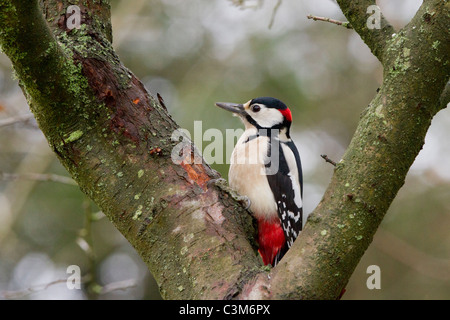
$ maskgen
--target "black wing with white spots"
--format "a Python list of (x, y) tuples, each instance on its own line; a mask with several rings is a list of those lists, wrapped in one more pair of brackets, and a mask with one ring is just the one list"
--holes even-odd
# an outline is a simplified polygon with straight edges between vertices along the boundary
[[(303, 212), (302, 207), (302, 192), (303, 188), (302, 173), (300, 158), (298, 151), (292, 140), (285, 142), (279, 142), (278, 163), (278, 170), (273, 174), (267, 174), (268, 183), (274, 195), (278, 210), (278, 214), (286, 239), (286, 245), (280, 253), (276, 260), (279, 261), (286, 252), (291, 246), (299, 234), (302, 229)], [(276, 159), (272, 159), (270, 151), (269, 153), (270, 163), (266, 164), (266, 169), (272, 165)], [(288, 159), (294, 158), (296, 163), (288, 163)], [(297, 177), (294, 177), (295, 172), (292, 168), (297, 168)], [(286, 154), (288, 152), (293, 153), (289, 158)]]

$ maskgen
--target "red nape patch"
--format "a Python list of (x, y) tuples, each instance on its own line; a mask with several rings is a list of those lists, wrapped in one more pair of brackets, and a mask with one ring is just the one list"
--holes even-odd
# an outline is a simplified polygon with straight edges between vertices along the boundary
[(289, 122), (292, 122), (292, 116), (291, 112), (289, 108), (283, 110), (279, 110), (283, 115)]
[(272, 264), (276, 256), (281, 249), (285, 244), (285, 238), (283, 230), (279, 221), (269, 222), (261, 219), (258, 223), (258, 234), (259, 252), (262, 257), (263, 261), (265, 265)]

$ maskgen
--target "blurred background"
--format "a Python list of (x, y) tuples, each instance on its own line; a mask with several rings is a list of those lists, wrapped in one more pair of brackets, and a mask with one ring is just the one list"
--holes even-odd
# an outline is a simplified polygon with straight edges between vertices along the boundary
[[(361, 113), (374, 96), (382, 81), (381, 66), (355, 32), (330, 23), (308, 20), (308, 14), (346, 21), (336, 3), (330, 0), (287, 1), (271, 0), (250, 1), (228, 0), (112, 0), (113, 44), (123, 63), (138, 76), (152, 94), (161, 93), (169, 111), (180, 126), (193, 133), (194, 121), (202, 121), (202, 130), (216, 128), (225, 134), (225, 130), (241, 128), (240, 120), (213, 106), (216, 101), (243, 102), (259, 96), (274, 96), (284, 101), (292, 110), (294, 122), (292, 135), (301, 154), (304, 173), (305, 212), (310, 213), (320, 200), (333, 172), (333, 167), (321, 158), (321, 153), (339, 161), (351, 139)], [(160, 299), (158, 288), (146, 267), (129, 244), (96, 207), (71, 181), (51, 150), (35, 122), (14, 76), (9, 59), (0, 53), (0, 299)], [(450, 110), (446, 109), (437, 114), (428, 133), (425, 145), (411, 169), (405, 183), (387, 214), (372, 243), (352, 276), (343, 299), (450, 299), (450, 144), (446, 140), (450, 135)], [(421, 4), (419, 0), (377, 1), (385, 15), (397, 29), (407, 24)], [(70, 264), (80, 266), (83, 284), (82, 290), (70, 290), (66, 288), (67, 268)], [(366, 269), (371, 265), (378, 265), (381, 271), (381, 289), (368, 290)], [(212, 164), (226, 179), (228, 168), (227, 164)], [(211, 142), (204, 141), (203, 148)]]

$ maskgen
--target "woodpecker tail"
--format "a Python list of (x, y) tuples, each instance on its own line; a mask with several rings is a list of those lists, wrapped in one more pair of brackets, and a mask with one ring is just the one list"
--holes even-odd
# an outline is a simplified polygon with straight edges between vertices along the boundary
[(259, 252), (262, 258), (265, 265), (270, 265), (275, 266), (281, 259), (286, 252), (288, 247), (282, 227), (279, 221), (279, 219), (275, 219), (275, 221), (271, 221), (261, 220), (258, 221), (258, 236)]

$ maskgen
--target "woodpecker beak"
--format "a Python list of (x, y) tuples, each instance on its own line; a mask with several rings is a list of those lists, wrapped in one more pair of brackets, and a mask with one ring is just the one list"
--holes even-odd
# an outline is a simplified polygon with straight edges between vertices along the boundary
[(243, 115), (246, 114), (244, 107), (244, 105), (242, 104), (231, 103), (217, 102), (216, 105), (217, 106), (228, 111), (232, 111), (231, 112), (239, 115)]

